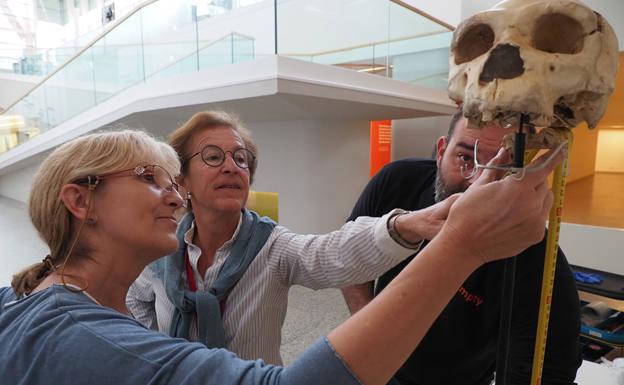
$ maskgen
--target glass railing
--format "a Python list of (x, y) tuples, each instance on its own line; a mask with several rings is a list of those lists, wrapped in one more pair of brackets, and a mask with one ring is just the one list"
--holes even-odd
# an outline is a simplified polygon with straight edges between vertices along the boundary
[[(290, 33), (279, 33), (278, 45), (280, 54), (303, 60), (330, 65), (334, 65), (359, 71), (388, 77), (432, 88), (446, 89), (448, 70), (448, 51), (452, 36), (451, 27), (429, 19), (416, 12), (413, 8), (400, 1), (348, 1), (316, 0), (284, 0), (278, 3), (278, 32), (286, 30)], [(319, 39), (318, 36), (326, 36), (328, 39)]]
[(200, 71), (277, 54), (314, 62), (344, 67), (432, 87), (442, 87), (448, 68), (448, 49), (450, 42), (450, 28), (423, 16), (398, 0), (240, 0), (226, 3), (217, 10), (199, 6), (203, 3), (192, 0), (155, 0), (127, 15), (96, 41), (80, 51), (0, 115), (0, 154), (42, 132), (55, 127), (111, 98), (129, 87), (187, 73)]
[(405, 37), (391, 42), (375, 43), (361, 47), (357, 47), (335, 52), (310, 54), (301, 59), (322, 64), (333, 65), (351, 69), (361, 72), (375, 74), (426, 87), (442, 90), (446, 89), (449, 64), (449, 55), (448, 50), (452, 37), (452, 32), (447, 32), (423, 36)]
[(0, 49), (0, 72), (22, 75), (43, 76), (47, 75), (52, 72), (72, 58), (79, 50), (79, 47), (61, 47), (59, 48), (21, 49)]

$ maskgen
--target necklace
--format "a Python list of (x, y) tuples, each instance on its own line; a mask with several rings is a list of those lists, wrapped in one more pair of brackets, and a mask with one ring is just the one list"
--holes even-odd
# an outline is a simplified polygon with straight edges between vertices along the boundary
[(90, 299), (97, 304), (101, 306), (103, 306), (102, 304), (98, 302), (95, 298), (86, 291), (75, 285), (70, 283), (69, 283), (60, 286), (71, 287), (77, 290), (76, 291), (83, 293), (85, 295)]

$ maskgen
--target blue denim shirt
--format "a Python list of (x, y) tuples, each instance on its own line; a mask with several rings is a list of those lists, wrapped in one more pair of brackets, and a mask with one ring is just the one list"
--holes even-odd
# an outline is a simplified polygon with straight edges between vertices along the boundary
[(131, 318), (95, 303), (84, 294), (71, 292), (62, 286), (56, 285), (15, 302), (12, 291), (0, 288), (0, 382), (16, 385), (78, 384), (82, 385), (163, 384), (189, 385), (193, 384), (216, 385), (238, 384), (242, 385), (263, 384), (297, 385), (328, 384), (360, 385), (360, 383), (345, 365), (326, 339), (320, 339), (287, 368), (267, 365), (262, 361), (244, 361), (225, 349), (208, 349), (201, 344), (178, 339), (147, 329)]

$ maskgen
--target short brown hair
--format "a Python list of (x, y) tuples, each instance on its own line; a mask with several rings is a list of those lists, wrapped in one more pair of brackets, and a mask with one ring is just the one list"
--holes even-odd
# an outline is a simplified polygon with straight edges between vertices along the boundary
[(252, 183), (258, 163), (257, 156), (258, 154), (257, 147), (249, 131), (238, 117), (230, 113), (216, 110), (199, 112), (194, 115), (181, 126), (172, 132), (169, 137), (169, 144), (174, 148), (178, 155), (182, 164), (181, 174), (185, 175), (187, 171), (187, 166), (186, 161), (190, 155), (188, 147), (190, 141), (198, 132), (208, 129), (220, 127), (229, 127), (238, 133), (243, 141), (245, 148), (251, 152), (254, 156), (254, 161), (249, 165), (250, 179), (250, 184)]
[(449, 142), (451, 138), (460, 119), (464, 117), (463, 113), (463, 109), (460, 107), (453, 115), (450, 122), (446, 140), (447, 140), (447, 144)]

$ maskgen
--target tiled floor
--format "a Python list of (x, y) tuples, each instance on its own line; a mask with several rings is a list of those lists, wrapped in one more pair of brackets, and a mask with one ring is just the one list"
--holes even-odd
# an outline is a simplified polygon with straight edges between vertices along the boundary
[(606, 227), (624, 228), (624, 173), (596, 173), (595, 175), (578, 180), (567, 185), (564, 202), (563, 219), (564, 222), (583, 224)]

